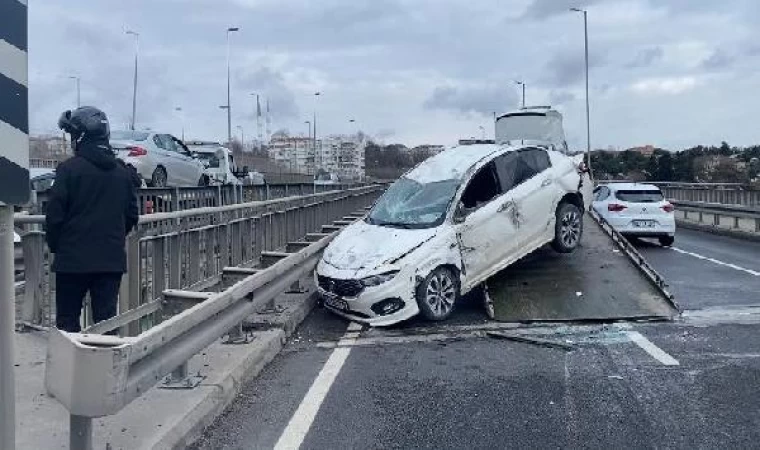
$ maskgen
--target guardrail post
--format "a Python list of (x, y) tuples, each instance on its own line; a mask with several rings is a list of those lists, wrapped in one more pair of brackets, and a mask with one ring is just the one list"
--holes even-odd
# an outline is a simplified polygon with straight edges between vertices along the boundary
[[(121, 314), (137, 307), (140, 303), (140, 267), (139, 236), (135, 231), (126, 238), (127, 267), (127, 271), (123, 276), (119, 294), (119, 313)], [(120, 336), (136, 336), (139, 332), (139, 323), (133, 323), (120, 329)]]
[(70, 450), (93, 450), (93, 439), (92, 418), (83, 416), (70, 415)]
[(45, 270), (44, 251), (45, 246), (44, 239), (44, 233), (39, 231), (29, 231), (22, 236), (22, 244), (24, 259), (25, 285), (24, 292), (24, 299), (22, 309), (22, 320), (32, 324), (42, 324), (43, 319), (42, 314), (42, 304), (44, 292), (44, 274)]

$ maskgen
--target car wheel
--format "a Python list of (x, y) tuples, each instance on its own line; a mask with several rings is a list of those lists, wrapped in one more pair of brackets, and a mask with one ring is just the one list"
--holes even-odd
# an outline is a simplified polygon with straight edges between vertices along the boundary
[(438, 321), (444, 320), (450, 316), (454, 309), (455, 304), (459, 297), (459, 284), (458, 279), (453, 271), (444, 267), (439, 267), (431, 273), (421, 282), (417, 288), (417, 302), (420, 309), (421, 313), (427, 320)]
[(659, 242), (662, 246), (667, 247), (669, 247), (673, 245), (674, 241), (674, 236), (660, 236), (659, 238)]
[(158, 166), (154, 171), (152, 175), (150, 183), (151, 187), (161, 188), (166, 187), (167, 183), (167, 174), (165, 168)]
[(578, 247), (583, 233), (583, 213), (576, 205), (569, 203), (563, 203), (558, 207), (555, 228), (555, 237), (552, 243), (554, 250), (560, 253), (571, 253)]

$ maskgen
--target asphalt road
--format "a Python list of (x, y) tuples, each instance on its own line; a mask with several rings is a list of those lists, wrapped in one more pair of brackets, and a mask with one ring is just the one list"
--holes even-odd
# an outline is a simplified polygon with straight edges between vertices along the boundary
[[(195, 449), (293, 448), (313, 449), (362, 448), (756, 448), (760, 433), (760, 377), (760, 319), (727, 315), (716, 321), (639, 324), (514, 326), (487, 322), (477, 302), (465, 302), (451, 322), (432, 325), (417, 320), (395, 328), (347, 331), (348, 324), (323, 309), (316, 309), (289, 342), (286, 348), (258, 378), (245, 386), (241, 395), (196, 444)], [(669, 282), (679, 301), (687, 308), (739, 308), (760, 303), (760, 277), (750, 272), (760, 270), (760, 244), (681, 230), (674, 251), (642, 242), (637, 246)], [(530, 339), (538, 338), (568, 346), (564, 348), (499, 339), (486, 333), (494, 327)]]

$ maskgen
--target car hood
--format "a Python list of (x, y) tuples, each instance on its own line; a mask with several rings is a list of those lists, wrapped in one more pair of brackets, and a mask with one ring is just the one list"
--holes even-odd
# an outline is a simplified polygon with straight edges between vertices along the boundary
[(424, 229), (401, 229), (371, 225), (361, 220), (345, 228), (332, 242), (325, 251), (323, 257), (323, 262), (339, 270), (372, 270), (395, 263), (401, 258), (422, 245), (434, 237), (436, 233), (436, 228)]

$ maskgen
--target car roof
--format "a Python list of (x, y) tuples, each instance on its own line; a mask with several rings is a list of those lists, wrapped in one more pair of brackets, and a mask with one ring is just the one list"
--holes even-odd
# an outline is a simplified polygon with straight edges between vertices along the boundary
[(609, 183), (605, 184), (601, 184), (600, 186), (606, 186), (610, 188), (614, 191), (627, 190), (661, 190), (656, 185), (643, 183)]
[(462, 179), (470, 169), (482, 161), (492, 159), (499, 154), (517, 150), (522, 147), (492, 144), (477, 144), (475, 145), (462, 145), (450, 147), (424, 161), (407, 173), (404, 177), (423, 183), (427, 183), (455, 179)]

